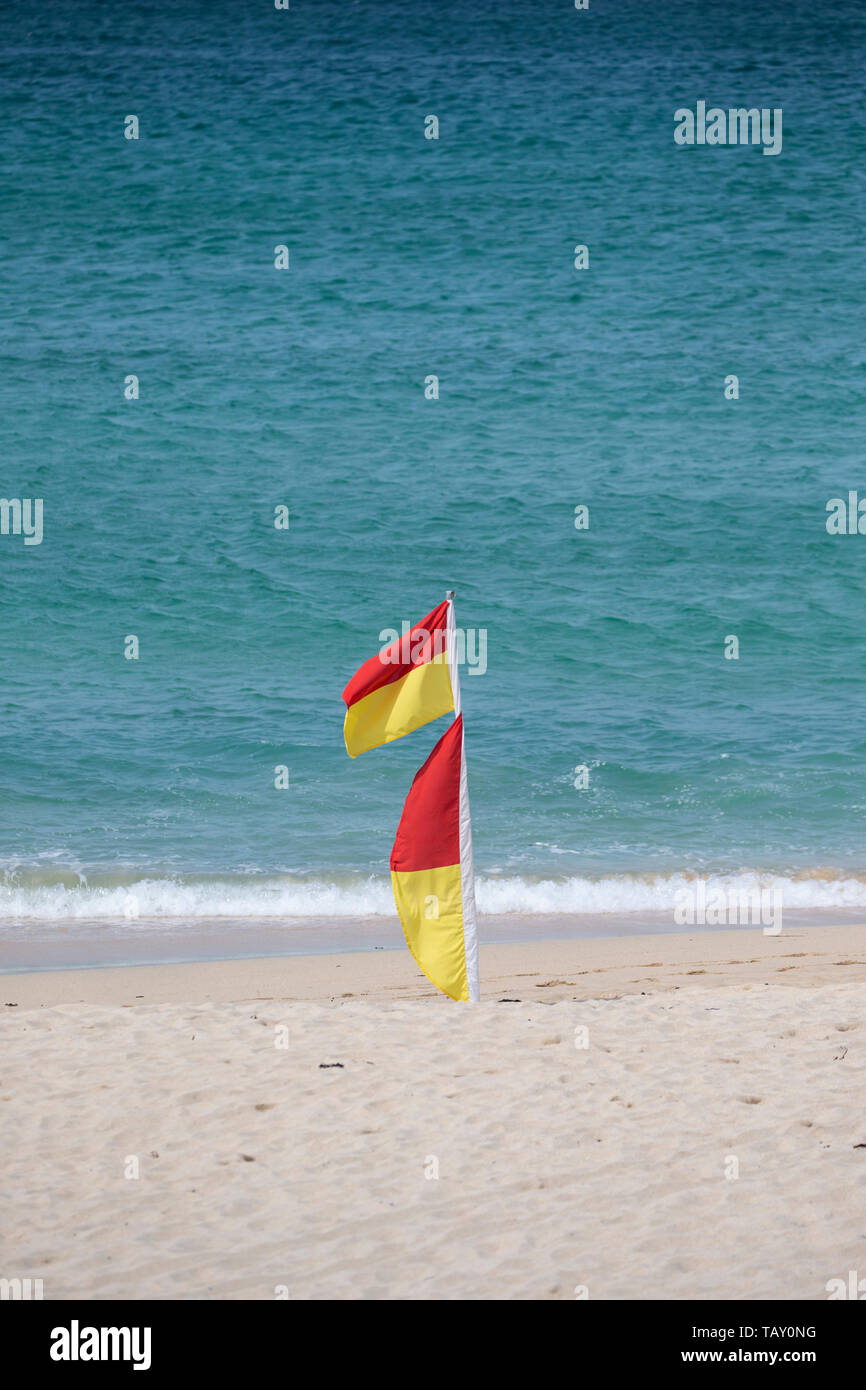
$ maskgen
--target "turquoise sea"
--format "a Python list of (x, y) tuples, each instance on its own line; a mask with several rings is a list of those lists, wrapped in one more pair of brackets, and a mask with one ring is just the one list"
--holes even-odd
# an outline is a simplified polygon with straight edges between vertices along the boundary
[[(154, 919), (279, 918), (287, 934), (306, 921), (393, 913), (386, 864), (408, 784), (442, 730), (438, 724), (352, 762), (343, 750), (341, 689), (387, 628), (418, 620), (454, 586), (459, 625), (486, 634), (486, 671), (462, 676), (480, 908), (487, 914), (668, 912), (677, 875), (777, 875), (793, 909), (866, 909), (866, 536), (827, 534), (827, 501), (866, 487), (866, 348), (863, 327), (866, 216), (865, 9), (861, 4), (593, 0), (585, 12), (562, 0), (300, 2), (287, 11), (242, 1), (4, 7), (1, 38), (0, 493), (44, 501), (43, 543), (0, 534), (0, 935), (92, 924), (121, 934)], [(673, 112), (697, 104), (783, 109), (784, 148), (676, 146)], [(574, 529), (577, 505), (589, 506), (589, 530)], [(575, 246), (588, 246), (589, 268), (574, 269)]]

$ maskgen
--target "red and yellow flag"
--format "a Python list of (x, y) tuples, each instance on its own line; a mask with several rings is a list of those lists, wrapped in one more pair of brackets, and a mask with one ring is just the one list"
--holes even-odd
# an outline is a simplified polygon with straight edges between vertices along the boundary
[(437, 988), (456, 1000), (475, 1002), (480, 999), (471, 829), (459, 681), (453, 591), (422, 621), (361, 666), (342, 694), (347, 707), (343, 734), (350, 757), (398, 738), (453, 709), (456, 716), (415, 777), (404, 806), (390, 861), (393, 892), (407, 943), (419, 967)]
[(421, 970), (438, 988), (456, 1000), (475, 1001), (479, 998), (473, 867), (462, 714), (456, 717), (415, 777), (406, 800), (390, 860), (393, 891), (407, 944)]
[(347, 707), (344, 725), (344, 735), (347, 751), (353, 758), (365, 751), (397, 739), (455, 708), (449, 664), (447, 630), (449, 601), (445, 600), (409, 631), (364, 663), (345, 687), (343, 699)]

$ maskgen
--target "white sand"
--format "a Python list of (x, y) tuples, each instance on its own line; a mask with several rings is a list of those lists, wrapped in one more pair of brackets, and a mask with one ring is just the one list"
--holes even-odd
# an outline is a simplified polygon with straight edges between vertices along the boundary
[[(488, 999), (474, 1009), (431, 996), (406, 952), (0, 977), (0, 1231), (0, 1277), (43, 1278), (45, 1298), (272, 1298), (285, 1285), (291, 1298), (571, 1298), (585, 1285), (591, 1298), (826, 1298), (826, 1282), (855, 1268), (866, 1276), (866, 1147), (866, 974), (866, 938), (861, 928), (820, 928), (767, 939), (753, 932), (493, 947), (481, 952)], [(575, 1047), (575, 1028), (588, 1029), (588, 1047)], [(140, 1177), (124, 1177), (131, 1155), (138, 1159)], [(274, 1046), (286, 1026), (288, 1048)]]

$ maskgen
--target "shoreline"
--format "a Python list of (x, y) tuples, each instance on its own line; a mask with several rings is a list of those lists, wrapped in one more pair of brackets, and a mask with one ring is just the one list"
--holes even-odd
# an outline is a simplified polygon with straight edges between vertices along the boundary
[[(405, 940), (397, 917), (382, 917), (286, 919), (149, 917), (136, 919), (134, 924), (117, 919), (14, 919), (4, 923), (0, 932), (0, 976), (32, 973), (199, 964), (245, 960), (376, 954), (405, 950)], [(695, 936), (714, 941), (729, 933), (733, 938), (763, 934), (760, 925), (749, 923), (692, 926), (675, 924), (669, 912), (565, 913), (483, 915), (479, 920), (479, 946), (484, 949), (512, 944), (530, 947), (540, 941), (575, 942), (604, 941), (614, 943), (648, 937), (680, 939)], [(860, 927), (866, 940), (866, 913), (840, 909), (793, 909), (784, 915), (781, 936), (803, 929), (829, 930)]]
[[(756, 927), (607, 937), (573, 937), (482, 944), (480, 948), (482, 1003), (508, 992), (547, 1002), (673, 990), (689, 985), (711, 986), (784, 984), (817, 985), (866, 981), (866, 929), (860, 924), (788, 928), (776, 936), (766, 936)], [(54, 967), (0, 973), (1, 1003), (11, 1007), (48, 1008), (64, 1004), (219, 1003), (256, 999), (307, 1001), (430, 999), (451, 1006), (422, 975), (408, 951), (403, 946), (327, 953), (239, 956), (203, 960)]]

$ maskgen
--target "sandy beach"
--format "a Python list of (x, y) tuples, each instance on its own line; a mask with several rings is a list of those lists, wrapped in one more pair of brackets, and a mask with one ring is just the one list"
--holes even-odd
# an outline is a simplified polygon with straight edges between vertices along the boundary
[(866, 946), (863, 927), (820, 927), (767, 936), (750, 931), (512, 944), (482, 948), (482, 1004), (456, 1005), (434, 993), (405, 951), (0, 975), (3, 1277), (42, 1278), (45, 1298), (300, 1299), (827, 1298), (827, 1281), (866, 1268), (866, 1152), (864, 1015)]

